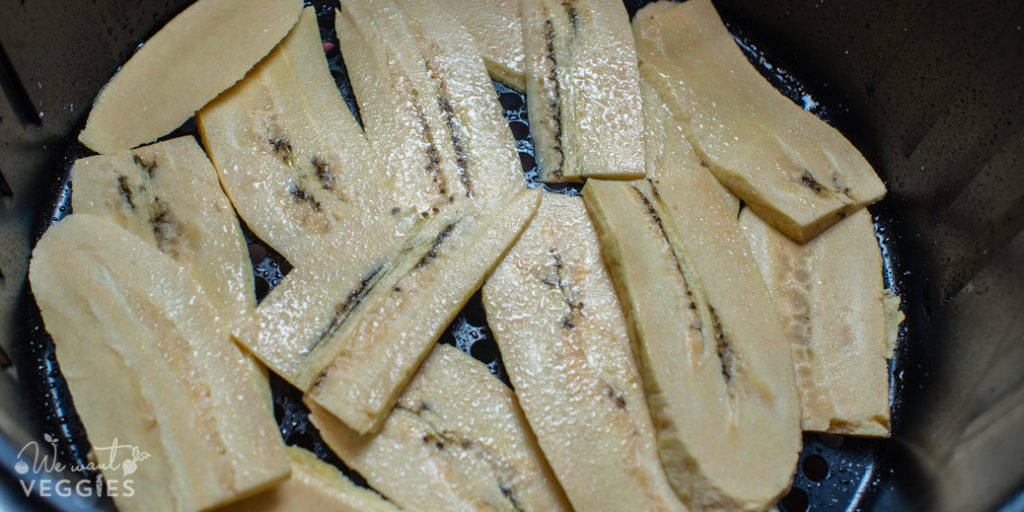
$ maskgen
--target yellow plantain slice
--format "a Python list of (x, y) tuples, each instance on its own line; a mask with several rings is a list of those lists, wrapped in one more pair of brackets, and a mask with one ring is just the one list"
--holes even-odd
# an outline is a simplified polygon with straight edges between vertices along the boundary
[(408, 510), (476, 511), (480, 510), (515, 511), (554, 511), (571, 509), (542, 455), (510, 390), (491, 375), (483, 365), (450, 345), (437, 345), (413, 379), (378, 433), (362, 437), (307, 398), (311, 411), (310, 418), (328, 444), (347, 464), (366, 478), (368, 483), (391, 500)]
[(529, 423), (575, 509), (591, 511), (609, 510), (682, 511), (687, 508), (680, 503), (661, 468), (654, 429), (644, 396), (640, 374), (634, 362), (625, 321), (613, 285), (602, 262), (598, 238), (580, 198), (545, 193), (537, 215), (484, 286), (483, 297), (489, 325), (497, 340), (505, 367)]
[(236, 216), (218, 181), (216, 171), (194, 139), (188, 136), (109, 155), (99, 155), (76, 160), (73, 169), (73, 211), (106, 217), (157, 247), (187, 269), (223, 317), (233, 321), (255, 308), (253, 275), (246, 245)]
[(665, 1), (650, 4), (638, 12), (633, 22), (641, 75), (658, 91), (706, 166), (731, 191), (773, 226), (800, 243), (811, 239), (837, 221), (884, 196), (885, 187), (862, 155), (839, 133), (777, 92), (744, 57), (708, 0), (692, 0), (678, 5)]
[(192, 5), (173, 19), (139, 49), (101, 90), (95, 101), (80, 139), (88, 147), (100, 153), (111, 153), (153, 141), (176, 129), (204, 105), (239, 80), (285, 36), (298, 18), (302, 3), (295, 0), (204, 0)]
[(652, 105), (648, 112), (647, 140), (661, 139), (662, 155), (648, 159), (647, 181), (618, 183), (591, 179), (584, 189), (584, 198), (601, 239), (603, 252), (630, 325), (634, 349), (644, 375), (645, 392), (656, 425), (662, 464), (675, 491), (691, 509), (761, 510), (787, 491), (800, 449), (800, 411), (788, 341), (779, 318), (736, 221), (735, 213), (711, 175), (702, 167), (662, 105)]
[[(36, 246), (30, 266), (30, 282), (48, 331), (53, 335), (57, 356), (94, 449), (111, 446), (115, 442), (130, 443), (150, 456), (134, 460), (134, 494), (114, 497), (119, 510), (200, 510), (233, 501), (271, 486), (289, 475), (289, 467), (263, 383), (256, 368), (218, 325), (214, 308), (187, 271), (152, 245), (109, 220), (85, 214), (73, 214), (49, 229)], [(105, 476), (121, 479), (121, 471)]]
[(581, 181), (587, 177), (626, 179), (641, 178), (644, 173), (644, 157), (640, 93), (636, 53), (625, 6), (618, 0), (521, 0), (520, 5), (526, 54), (525, 65), (527, 101), (530, 127), (541, 177), (546, 182)]
[(799, 245), (773, 229), (747, 209), (740, 214), (740, 224), (780, 313), (791, 343), (797, 382), (801, 397), (803, 429), (841, 434), (886, 437), (890, 434), (888, 358), (892, 355), (892, 346), (887, 334), (881, 254), (875, 236), (870, 214), (862, 210), (839, 222), (807, 244)]
[[(519, 0), (444, 0), (442, 3), (435, 2), (437, 12), (456, 18), (473, 37), (480, 51), (489, 73), (495, 79), (520, 92), (526, 92), (524, 67), (525, 53), (519, 4)], [(402, 0), (399, 5), (406, 5)]]
[[(401, 238), (389, 213), (392, 196), (362, 132), (339, 93), (327, 67), (313, 8), (306, 8), (290, 34), (246, 78), (203, 109), (197, 117), (203, 140), (228, 195), (250, 229), (296, 266), (322, 262), (326, 254), (347, 259), (357, 275), (369, 271), (371, 263), (398, 248)], [(328, 248), (335, 240), (358, 237), (363, 243), (355, 255)]]
[(290, 478), (267, 491), (219, 510), (223, 512), (307, 512), (322, 511), (353, 512), (399, 512), (399, 508), (372, 491), (357, 486), (336, 468), (320, 460), (312, 453), (299, 447), (289, 446), (287, 450), (292, 470)]

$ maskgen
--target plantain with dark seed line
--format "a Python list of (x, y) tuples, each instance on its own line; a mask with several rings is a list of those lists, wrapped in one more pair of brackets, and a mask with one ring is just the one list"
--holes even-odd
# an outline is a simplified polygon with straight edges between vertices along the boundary
[(531, 133), (541, 177), (546, 182), (581, 181), (585, 178), (634, 179), (644, 175), (644, 157), (640, 92), (636, 53), (626, 10), (621, 2), (614, 0), (521, 0), (520, 6), (526, 55), (525, 63), (527, 102)]
[(739, 228), (734, 211), (708, 171), (703, 167), (663, 105), (647, 105), (647, 140), (656, 140), (662, 152), (647, 159), (647, 180), (634, 182), (588, 181), (582, 194), (600, 235), (603, 252), (629, 323), (634, 350), (644, 375), (645, 394), (658, 432), (658, 443), (663, 467), (676, 493), (691, 509), (762, 510), (788, 490), (801, 445), (800, 410), (789, 346), (782, 324)]
[(686, 511), (668, 482), (659, 459), (654, 428), (644, 396), (640, 373), (633, 359), (624, 316), (602, 259), (597, 235), (580, 198), (545, 193), (538, 214), (482, 288), (488, 323), (498, 344), (504, 364), (520, 404), (548, 460), (576, 510), (603, 510)]
[[(28, 278), (47, 329), (53, 337), (57, 358), (93, 447), (108, 447), (129, 441), (149, 457), (128, 459), (137, 464), (134, 494), (113, 496), (119, 510), (205, 510), (254, 494), (286, 478), (290, 470), (274, 417), (265, 379), (220, 324), (216, 308), (187, 270), (148, 242), (105, 218), (77, 212), (48, 229), (34, 250)], [(126, 462), (124, 452), (109, 455), (120, 464)], [(123, 477), (114, 465), (115, 474), (104, 474), (112, 479)]]
[(227, 197), (223, 193), (215, 170), (195, 140), (190, 135), (127, 151), (78, 159), (73, 165), (73, 212), (104, 216), (153, 244), (184, 266), (200, 284), (207, 296), (225, 318), (234, 319), (246, 314), (255, 307), (254, 281), (248, 251), (236, 216)]
[(328, 445), (348, 465), (365, 477), (368, 483), (389, 499), (408, 510), (433, 510), (468, 511), (491, 510), (511, 512), (540, 511), (567, 511), (571, 508), (536, 443), (511, 391), (489, 373), (485, 366), (452, 346), (437, 344), (399, 399), (378, 433), (361, 436), (307, 398), (311, 419)]
[(640, 72), (667, 104), (701, 159), (719, 181), (770, 224), (798, 242), (807, 242), (842, 218), (882, 198), (887, 190), (877, 175), (857, 149), (838, 132), (779, 93), (744, 57), (709, 0), (692, 0), (680, 4), (664, 1), (648, 4), (635, 15), (633, 22)]
[(238, 212), (252, 231), (296, 266), (322, 261), (333, 241), (350, 236), (365, 239), (358, 255), (350, 255), (354, 273), (362, 273), (400, 244), (401, 233), (395, 233), (395, 222), (388, 213), (393, 201), (389, 183), (380, 179), (380, 171), (362, 132), (337, 89), (327, 67), (314, 10), (308, 7), (283, 42), (242, 81), (198, 113), (199, 130), (224, 188)]

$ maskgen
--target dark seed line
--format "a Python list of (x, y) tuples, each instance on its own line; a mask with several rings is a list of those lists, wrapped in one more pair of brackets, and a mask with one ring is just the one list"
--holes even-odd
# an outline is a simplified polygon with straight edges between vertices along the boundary
[(457, 117), (455, 113), (455, 109), (450, 100), (447, 82), (438, 72), (436, 64), (431, 58), (425, 58), (425, 66), (431, 77), (437, 85), (440, 93), (437, 97), (437, 103), (445, 117), (445, 123), (450, 135), (453, 149), (455, 153), (460, 182), (465, 187), (465, 197), (472, 197), (474, 193), (466, 159), (464, 146)]
[(169, 210), (166, 203), (158, 197), (154, 197), (150, 212), (150, 221), (154, 237), (160, 250), (166, 253), (171, 250), (174, 240), (177, 236), (177, 231), (178, 225), (176, 220)]
[(554, 139), (552, 147), (558, 156), (558, 161), (552, 172), (559, 181), (563, 176), (564, 154), (562, 146), (562, 126), (560, 100), (560, 84), (557, 72), (558, 64), (554, 46), (555, 36), (551, 18), (545, 20), (546, 37), (545, 59), (550, 62), (549, 71), (544, 80), (550, 85), (544, 89), (548, 90), (549, 108), (552, 112)]
[(431, 248), (426, 252), (416, 264), (416, 269), (421, 268), (427, 265), (436, 258), (439, 250), (444, 241), (450, 236), (457, 222), (452, 222), (436, 236)]
[(801, 177), (801, 183), (812, 190), (816, 193), (822, 193), (824, 187), (820, 184), (809, 170), (804, 169)]
[(735, 362), (734, 355), (728, 338), (725, 334), (720, 320), (713, 306), (707, 304), (712, 321), (712, 327), (715, 338), (717, 355), (720, 361), (722, 374), (727, 385), (731, 382), (733, 369)]
[(313, 211), (320, 212), (321, 210), (321, 203), (307, 191), (299, 185), (294, 183), (289, 187), (288, 191), (295, 202), (303, 202), (308, 204)]
[[(338, 304), (335, 308), (332, 316), (325, 328), (319, 333), (315, 340), (309, 347), (309, 352), (313, 352), (323, 341), (333, 336), (349, 317), (351, 313), (373, 289), (379, 280), (378, 278), (384, 266), (383, 264), (379, 264), (367, 274), (363, 278), (357, 287), (349, 292), (344, 301)], [(324, 376), (321, 375), (318, 380)]]
[(334, 177), (330, 171), (328, 162), (318, 156), (313, 156), (310, 161), (314, 168), (316, 177), (320, 182), (323, 189), (328, 190), (333, 190), (335, 185)]
[(562, 318), (562, 327), (566, 329), (571, 329), (577, 327), (574, 318), (575, 314), (583, 309), (584, 304), (575, 300), (571, 290), (565, 283), (565, 276), (564, 265), (561, 255), (553, 248), (548, 251), (552, 258), (556, 276), (554, 281), (548, 278), (542, 277), (540, 281), (551, 288), (558, 288), (562, 295), (563, 302), (569, 310)]
[[(658, 227), (662, 237), (672, 253), (676, 268), (680, 276), (683, 276), (683, 282), (687, 296), (689, 300), (689, 309), (693, 310), (697, 309), (696, 302), (688, 282), (686, 282), (685, 273), (680, 262), (680, 256), (669, 240), (661, 218), (655, 209), (652, 203), (636, 186), (632, 187), (637, 194), (640, 200), (646, 207), (647, 214), (650, 216)], [(654, 182), (648, 179), (647, 181), (651, 186), (652, 192), (656, 197), (660, 197)], [(703, 333), (703, 326), (698, 316), (697, 324), (693, 326)]]
[(133, 200), (133, 193), (127, 181), (127, 177), (123, 175), (119, 175), (117, 179), (119, 186), (119, 192), (123, 200), (128, 203), (130, 207), (134, 210), (136, 207)]
[(133, 155), (133, 160), (151, 179), (157, 166), (155, 160), (147, 160), (138, 155)]
[(563, 0), (561, 4), (565, 9), (568, 16), (571, 24), (575, 33), (578, 31), (578, 26), (579, 18), (578, 13), (572, 1), (567, 0)]
[(293, 148), (288, 138), (284, 135), (279, 135), (267, 140), (274, 153), (287, 165), (294, 167), (295, 165), (295, 158), (293, 152)]

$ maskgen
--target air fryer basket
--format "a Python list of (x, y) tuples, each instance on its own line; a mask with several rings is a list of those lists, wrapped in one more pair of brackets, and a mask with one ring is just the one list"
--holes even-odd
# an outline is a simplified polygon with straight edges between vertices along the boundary
[[(906, 317), (893, 366), (893, 439), (881, 442), (808, 433), (791, 494), (780, 505), (787, 511), (866, 509), (1024, 510), (1024, 251), (1024, 1), (924, 1), (716, 0), (716, 5), (745, 50), (775, 84), (793, 98), (817, 102), (814, 112), (841, 130), (869, 159), (889, 187), (889, 197), (871, 208), (885, 255), (887, 278), (901, 296)], [(14, 466), (20, 447), (49, 433), (58, 436), (61, 460), (80, 461), (87, 449), (27, 287), (26, 272), (31, 247), (54, 218), (67, 212), (69, 162), (87, 152), (73, 141), (95, 94), (117, 66), (189, 1), (141, 2), (102, 0), (79, 2), (4, 0), (0, 27), (0, 343), (0, 510), (113, 508), (110, 501), (69, 498), (27, 502)], [(502, 375), (496, 348), (490, 343), (479, 302), (473, 300), (442, 340), (463, 348)], [(331, 457), (307, 422), (297, 391), (275, 378), (275, 410), (285, 439)], [(261, 295), (288, 271), (287, 262), (254, 240), (250, 247)], [(531, 166), (521, 95), (497, 86), (527, 169)], [(325, 37), (330, 38), (330, 3), (317, 2)], [(340, 58), (330, 59), (340, 80), (345, 75)], [(626, 0), (631, 13), (644, 2)]]

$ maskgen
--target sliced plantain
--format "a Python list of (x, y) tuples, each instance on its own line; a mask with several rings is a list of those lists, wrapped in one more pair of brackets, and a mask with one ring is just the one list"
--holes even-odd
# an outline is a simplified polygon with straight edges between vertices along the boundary
[[(322, 261), (326, 252), (346, 259), (356, 275), (369, 271), (371, 262), (393, 251), (401, 242), (401, 233), (395, 233), (395, 220), (391, 218), (392, 194), (359, 127), (337, 89), (327, 67), (314, 9), (307, 7), (286, 39), (244, 79), (202, 110), (198, 117), (201, 134), (229, 198), (250, 229), (296, 266)], [(357, 237), (362, 244), (356, 254), (343, 253), (330, 247), (334, 241)]]
[[(265, 388), (255, 367), (218, 325), (214, 307), (188, 272), (152, 245), (107, 219), (86, 214), (73, 214), (48, 230), (37, 244), (30, 266), (30, 282), (48, 331), (53, 336), (58, 359), (93, 448), (130, 443), (149, 457), (132, 459), (138, 470), (132, 474), (134, 492), (113, 497), (119, 510), (199, 510), (234, 501), (278, 483), (290, 471)], [(108, 476), (121, 479), (121, 471)], [(120, 457), (114, 471), (126, 460)]]
[(521, 0), (520, 5), (526, 55), (525, 64), (527, 103), (531, 131), (541, 178), (546, 182), (581, 181), (587, 177), (632, 179), (644, 176), (643, 124), (639, 113), (641, 106), (637, 58), (626, 9), (621, 2), (613, 0)]
[(515, 145), (483, 62), (470, 35), (436, 7), (435, 3), (423, 0), (368, 0), (348, 3), (336, 19), (339, 39), (368, 139), (389, 174), (399, 211), (395, 215), (413, 220), (440, 215), (450, 207), (456, 210), (447, 217), (459, 216), (455, 203), (507, 198), (525, 186)]
[(455, 17), (473, 37), (485, 63), (488, 71), (493, 78), (518, 91), (526, 92), (524, 65), (525, 56), (519, 0), (446, 0), (436, 4), (438, 11)]
[(248, 251), (236, 216), (229, 201), (222, 190), (215, 170), (195, 140), (189, 135), (132, 150), (78, 159), (73, 166), (73, 211), (106, 217), (151, 243), (185, 267), (202, 287), (205, 294), (226, 319), (236, 319), (255, 308), (254, 282)]
[(747, 209), (740, 214), (740, 224), (781, 316), (791, 343), (797, 382), (801, 398), (803, 429), (849, 435), (888, 437), (890, 430), (888, 359), (891, 355), (891, 345), (888, 339), (882, 275), (882, 259), (868, 210), (858, 211), (804, 245), (797, 244), (773, 229)]
[(639, 10), (633, 22), (641, 75), (657, 90), (672, 112), (703, 161), (718, 180), (773, 226), (800, 243), (811, 239), (837, 221), (884, 196), (885, 187), (862, 155), (839, 133), (777, 92), (744, 57), (708, 0), (692, 0), (681, 4), (659, 1)]
[(156, 140), (177, 128), (208, 102), (239, 80), (286, 35), (299, 16), (302, 3), (295, 0), (203, 0), (185, 9), (145, 43), (101, 90), (95, 101), (80, 139), (86, 146), (100, 153), (113, 153)]
[(219, 510), (223, 512), (308, 512), (324, 510), (343, 512), (399, 512), (399, 508), (372, 491), (357, 486), (336, 468), (319, 460), (312, 452), (290, 445), (287, 449), (292, 471), (289, 479), (267, 491)]
[(675, 491), (691, 509), (760, 510), (770, 505), (788, 489), (800, 449), (800, 411), (788, 341), (773, 303), (765, 288), (729, 203), (676, 128), (662, 104), (649, 108), (647, 140), (661, 139), (662, 155), (648, 160), (648, 180), (633, 183), (590, 180), (582, 191), (600, 237), (604, 256), (630, 324), (634, 350), (644, 375), (645, 393), (656, 427), (662, 464)]
[(534, 215), (540, 198), (540, 192), (524, 191), (509, 204), (486, 212), (467, 215), (448, 224), (435, 237), (418, 241), (405, 256), (401, 271), (392, 272), (378, 287), (382, 292), (370, 303), (355, 312), (336, 334), (340, 352), (317, 378), (307, 394), (358, 432), (366, 433), (377, 429), (408, 380), (435, 342), (513, 243)]
[(662, 510), (685, 510), (667, 481), (659, 459), (654, 429), (644, 396), (640, 374), (634, 362), (624, 318), (612, 284), (602, 261), (598, 238), (580, 198), (545, 193), (537, 215), (484, 286), (483, 297), (488, 323), (497, 341), (505, 367), (527, 419), (562, 486), (577, 511)]
[(413, 379), (378, 433), (367, 436), (357, 434), (313, 402), (306, 400), (311, 409), (310, 418), (328, 444), (343, 460), (392, 501), (409, 510), (497, 511), (554, 511), (571, 509), (542, 455), (510, 390), (493, 377), (483, 365), (450, 345), (437, 345)]

